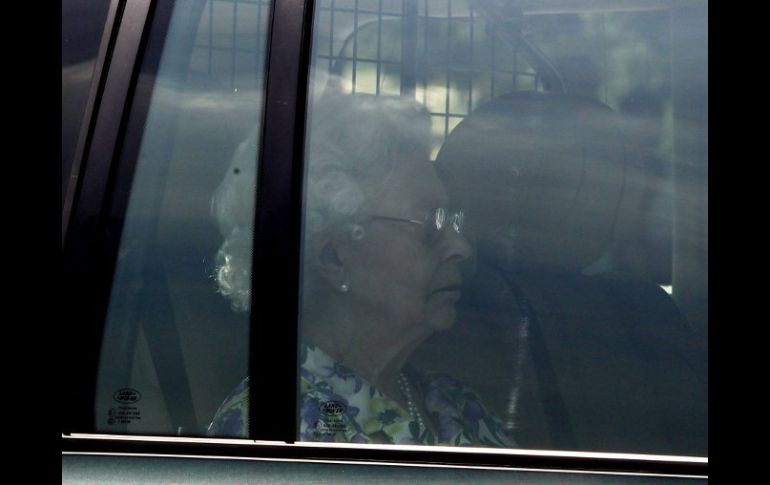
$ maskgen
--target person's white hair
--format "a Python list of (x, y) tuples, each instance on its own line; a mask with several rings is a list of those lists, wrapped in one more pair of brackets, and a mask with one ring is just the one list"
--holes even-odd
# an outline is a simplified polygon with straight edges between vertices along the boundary
[[(394, 166), (401, 157), (419, 153), (428, 161), (430, 134), (430, 118), (425, 108), (414, 101), (398, 97), (330, 94), (315, 102), (310, 111), (309, 134), (310, 141), (306, 153), (305, 234), (317, 234), (342, 228), (354, 219), (362, 206), (386, 186)], [(250, 303), (251, 269), (258, 136), (255, 129), (237, 148), (227, 172), (212, 198), (212, 211), (224, 240), (217, 254), (215, 278), (219, 292), (230, 299), (235, 310), (248, 311)]]

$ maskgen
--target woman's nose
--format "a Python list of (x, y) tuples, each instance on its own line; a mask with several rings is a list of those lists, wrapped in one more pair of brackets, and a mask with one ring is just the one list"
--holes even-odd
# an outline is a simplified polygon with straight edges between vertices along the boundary
[(441, 249), (442, 253), (441, 254), (443, 261), (461, 261), (467, 259), (472, 253), (472, 247), (465, 237), (461, 233), (451, 229), (443, 231)]

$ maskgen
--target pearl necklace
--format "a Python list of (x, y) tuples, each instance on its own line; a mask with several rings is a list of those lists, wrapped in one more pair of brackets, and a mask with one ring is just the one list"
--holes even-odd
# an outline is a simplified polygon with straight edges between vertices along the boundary
[(408, 410), (412, 417), (418, 424), (421, 429), (425, 428), (423, 420), (418, 408), (413, 400), (409, 382), (403, 372), (398, 372), (397, 381), (404, 398), (406, 399)]

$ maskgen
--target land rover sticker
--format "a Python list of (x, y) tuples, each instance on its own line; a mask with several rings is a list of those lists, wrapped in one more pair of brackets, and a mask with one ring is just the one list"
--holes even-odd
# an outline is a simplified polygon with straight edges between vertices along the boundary
[(107, 413), (107, 425), (126, 425), (134, 423), (142, 420), (140, 408), (135, 405), (141, 400), (142, 396), (138, 390), (130, 388), (124, 388), (114, 391), (113, 398), (119, 405), (110, 408)]
[(141, 399), (141, 393), (135, 389), (127, 388), (117, 390), (113, 396), (115, 401), (121, 404), (133, 404), (139, 402)]

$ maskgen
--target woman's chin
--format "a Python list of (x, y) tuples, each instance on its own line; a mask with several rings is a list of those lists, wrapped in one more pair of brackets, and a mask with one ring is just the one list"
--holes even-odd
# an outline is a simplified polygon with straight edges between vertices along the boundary
[(428, 302), (427, 308), (428, 310), (427, 326), (434, 331), (439, 331), (446, 330), (452, 327), (456, 319), (456, 304), (461, 296), (461, 291), (444, 291), (432, 294)]

